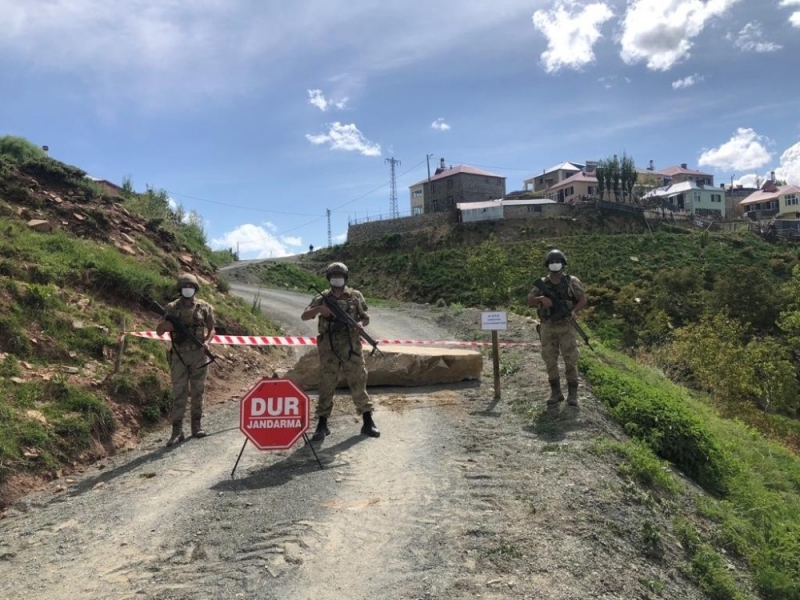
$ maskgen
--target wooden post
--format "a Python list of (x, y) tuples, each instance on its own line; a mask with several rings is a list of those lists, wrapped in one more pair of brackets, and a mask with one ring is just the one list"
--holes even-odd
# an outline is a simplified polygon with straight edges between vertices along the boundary
[(121, 329), (118, 347), (115, 359), (115, 363), (114, 368), (112, 374), (116, 374), (119, 370), (121, 365), (122, 356), (124, 351), (125, 343), (125, 331), (126, 323), (124, 315), (122, 318)]
[(500, 384), (499, 353), (498, 334), (497, 330), (492, 330), (492, 342), (493, 362), (494, 384), (494, 399), (497, 400), (501, 399)]

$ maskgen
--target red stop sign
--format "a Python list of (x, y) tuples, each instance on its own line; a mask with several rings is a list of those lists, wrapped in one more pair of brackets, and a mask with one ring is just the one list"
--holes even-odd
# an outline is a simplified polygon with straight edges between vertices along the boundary
[(258, 382), (242, 399), (240, 405), (240, 429), (249, 440), (260, 450), (280, 450), (290, 448), (303, 434), (309, 427), (310, 402), (308, 396), (290, 379), (273, 379), (265, 378)]

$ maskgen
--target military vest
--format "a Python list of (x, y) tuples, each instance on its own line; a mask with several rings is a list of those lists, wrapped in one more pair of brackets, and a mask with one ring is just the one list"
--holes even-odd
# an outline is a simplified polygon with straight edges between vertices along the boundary
[[(332, 295), (332, 290), (329, 289), (322, 292), (323, 296), (328, 297), (337, 302), (340, 307), (357, 322), (360, 320), (364, 313), (361, 306), (362, 302), (360, 293), (346, 287), (341, 296), (337, 298)], [(346, 323), (334, 317), (329, 318), (320, 315), (318, 321), (318, 332), (321, 334), (336, 334), (340, 332), (345, 332), (349, 329)], [(355, 328), (351, 328), (350, 334), (358, 340), (358, 334)], [(320, 305), (323, 301), (320, 299)]]
[[(553, 283), (548, 275), (541, 279), (548, 291), (548, 293), (564, 302), (570, 311), (571, 311), (576, 302), (576, 297), (572, 288), (570, 276), (565, 274), (561, 278), (558, 284)], [(558, 323), (566, 318), (554, 305), (552, 308), (545, 308), (540, 304), (538, 308), (538, 314), (541, 321), (551, 323)]]
[[(213, 314), (213, 310), (210, 304), (200, 299), (195, 299), (191, 305), (185, 306), (181, 299), (179, 299), (167, 304), (166, 311), (169, 316), (177, 318), (180, 323), (191, 333), (202, 342), (207, 333), (206, 326), (206, 321), (209, 316)], [(189, 345), (194, 346), (194, 342), (185, 337), (176, 330), (172, 332), (172, 340), (174, 345), (179, 346)]]

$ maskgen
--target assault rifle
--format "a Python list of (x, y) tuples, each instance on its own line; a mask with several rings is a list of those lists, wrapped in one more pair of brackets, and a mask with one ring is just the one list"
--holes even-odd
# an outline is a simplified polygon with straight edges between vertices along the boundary
[(214, 362), (217, 358), (205, 345), (176, 318), (172, 316), (168, 315), (164, 307), (160, 305), (157, 301), (153, 300), (151, 304), (155, 312), (160, 315), (173, 326), (173, 332), (170, 336), (174, 338), (175, 333), (194, 343), (197, 347), (202, 348), (210, 360), (206, 365)]
[(541, 279), (536, 279), (533, 284), (542, 294), (553, 302), (553, 308), (567, 319), (571, 320), (571, 323), (588, 347), (593, 350), (588, 337), (576, 320), (572, 319), (572, 313), (564, 301), (551, 294)]
[(341, 307), (330, 295), (325, 295), (313, 285), (308, 288), (314, 291), (321, 296), (323, 302), (333, 314), (335, 319), (348, 327), (355, 328), (358, 332), (360, 337), (372, 346), (372, 351), (369, 355), (373, 355), (376, 351), (380, 353), (378, 346), (378, 342), (365, 332), (361, 326), (345, 311)]

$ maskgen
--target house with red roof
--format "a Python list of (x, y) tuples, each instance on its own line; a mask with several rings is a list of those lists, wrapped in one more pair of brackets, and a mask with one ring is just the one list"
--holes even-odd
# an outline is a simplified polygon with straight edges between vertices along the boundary
[(455, 211), (458, 203), (482, 202), (504, 198), (506, 193), (506, 178), (490, 172), (467, 165), (446, 166), (444, 157), (439, 166), (431, 177), (409, 187), (412, 215)]

